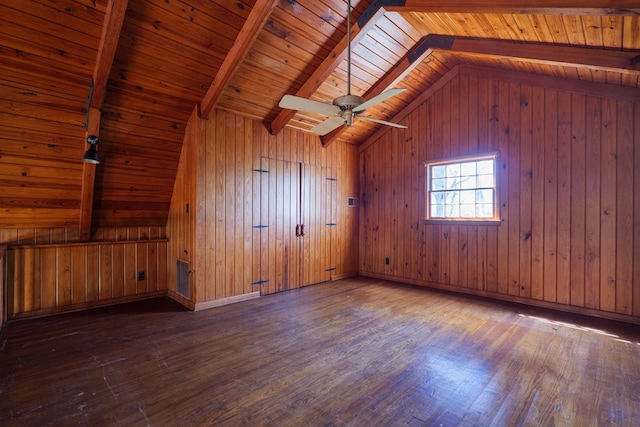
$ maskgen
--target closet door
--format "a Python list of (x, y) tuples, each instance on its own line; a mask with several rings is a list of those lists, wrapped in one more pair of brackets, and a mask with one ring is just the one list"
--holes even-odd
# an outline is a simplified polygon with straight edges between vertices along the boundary
[(331, 268), (331, 233), (332, 229), (331, 214), (332, 191), (334, 180), (330, 177), (328, 169), (316, 165), (302, 164), (302, 191), (301, 204), (303, 231), (302, 241), (301, 274), (301, 287), (330, 280)]
[(261, 164), (261, 208), (260, 257), (261, 294), (270, 294), (330, 280), (331, 270), (331, 234), (335, 228), (331, 221), (334, 182), (327, 169), (319, 166), (286, 161), (263, 158)]
[(261, 167), (264, 172), (261, 175), (261, 223), (264, 228), (261, 231), (261, 276), (264, 281), (261, 285), (261, 294), (268, 294), (296, 288), (300, 286), (300, 266), (301, 240), (296, 235), (297, 226), (300, 222), (300, 163), (263, 158)]

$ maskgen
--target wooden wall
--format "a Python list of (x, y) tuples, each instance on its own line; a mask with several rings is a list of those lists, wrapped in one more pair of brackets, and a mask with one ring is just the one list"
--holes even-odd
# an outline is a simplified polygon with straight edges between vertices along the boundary
[[(165, 239), (165, 227), (108, 227), (93, 229), (92, 243), (78, 243), (78, 228), (0, 228), (0, 246), (5, 245), (10, 248), (5, 257), (4, 270), (1, 277), (5, 284), (7, 297), (6, 317), (9, 319), (47, 314), (127, 301), (166, 293), (166, 273), (167, 243)], [(138, 271), (145, 271), (145, 280), (138, 280)]]
[[(360, 270), (362, 274), (610, 317), (640, 318), (640, 203), (640, 102), (640, 95), (634, 88), (623, 94), (611, 86), (522, 74), (475, 69), (462, 69), (442, 81), (423, 102), (407, 112), (403, 120), (409, 129), (381, 133), (361, 147), (360, 166), (362, 202), (360, 228)], [(423, 161), (496, 150), (500, 152), (499, 192), (503, 222), (499, 226), (477, 225), (435, 225), (424, 223), (426, 174)]]
[(215, 111), (208, 120), (199, 119), (195, 113), (188, 122), (167, 228), (170, 244), (168, 268), (169, 289), (175, 292), (175, 260), (179, 259), (189, 262), (191, 267), (191, 299), (182, 303), (193, 306), (218, 300), (227, 300), (259, 291), (261, 287), (251, 283), (260, 281), (269, 262), (261, 261), (261, 233), (269, 232), (253, 226), (261, 225), (261, 172), (261, 158), (290, 161), (320, 166), (331, 170), (337, 181), (335, 217), (337, 223), (331, 256), (335, 258), (333, 276), (343, 276), (357, 273), (358, 209), (346, 208), (346, 197), (358, 194), (357, 164), (358, 160), (357, 147), (340, 143), (323, 149), (318, 137), (286, 128), (276, 136), (271, 136), (262, 122), (223, 111)]
[[(79, 231), (78, 227), (63, 228), (0, 228), (0, 244), (4, 244), (9, 246), (18, 245), (35, 245), (69, 243), (77, 243), (79, 240)], [(119, 241), (161, 239), (166, 237), (165, 227), (153, 226), (139, 227), (99, 227), (92, 230), (91, 241)]]
[(0, 332), (4, 324), (5, 318), (4, 288), (5, 254), (8, 246), (0, 244)]

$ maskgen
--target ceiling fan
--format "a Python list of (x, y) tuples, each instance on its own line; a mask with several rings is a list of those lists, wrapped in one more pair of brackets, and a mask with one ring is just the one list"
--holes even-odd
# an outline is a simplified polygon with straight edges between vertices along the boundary
[(351, 6), (351, 0), (347, 1), (347, 33), (348, 39), (347, 62), (347, 94), (334, 99), (332, 104), (325, 103), (291, 95), (284, 95), (280, 102), (278, 107), (289, 109), (298, 110), (325, 115), (330, 117), (312, 128), (311, 132), (323, 136), (343, 125), (352, 126), (355, 117), (361, 120), (369, 121), (399, 128), (406, 128), (406, 126), (366, 116), (361, 115), (367, 109), (383, 101), (404, 91), (404, 88), (395, 88), (386, 91), (366, 101), (363, 97), (351, 94), (351, 26), (350, 22)]

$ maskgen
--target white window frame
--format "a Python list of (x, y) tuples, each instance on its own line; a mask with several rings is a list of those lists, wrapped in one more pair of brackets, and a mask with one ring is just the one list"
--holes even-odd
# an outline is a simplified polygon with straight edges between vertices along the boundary
[[(426, 178), (426, 216), (425, 221), (433, 223), (470, 223), (474, 224), (483, 223), (499, 224), (501, 222), (500, 213), (500, 203), (499, 198), (500, 194), (499, 187), (499, 171), (498, 164), (499, 152), (493, 152), (489, 153), (477, 154), (436, 160), (426, 161), (424, 164), (427, 169)], [(434, 166), (438, 166), (464, 163), (484, 160), (493, 160), (493, 187), (483, 186), (475, 186), (465, 190), (487, 190), (489, 189), (493, 191), (493, 217), (465, 217), (461, 216), (451, 217), (436, 217), (432, 216), (432, 193), (441, 192), (432, 189), (432, 170)], [(443, 192), (448, 190), (442, 190)]]

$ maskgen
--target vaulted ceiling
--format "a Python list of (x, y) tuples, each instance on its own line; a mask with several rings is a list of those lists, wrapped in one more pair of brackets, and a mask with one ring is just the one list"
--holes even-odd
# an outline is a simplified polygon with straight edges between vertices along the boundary
[[(277, 104), (285, 93), (329, 103), (347, 91), (347, 41), (346, 0), (2, 0), (0, 10), (0, 227), (81, 227), (85, 236), (90, 226), (165, 225), (186, 122), (196, 106), (205, 119), (215, 107), (258, 119), (274, 134), (287, 125), (306, 131), (325, 118), (319, 115), (280, 109)], [(534, 8), (516, 0), (458, 1), (424, 0), (353, 1), (351, 92), (368, 99), (394, 86), (408, 90), (366, 111), (370, 117), (391, 120), (458, 64), (610, 84), (612, 88), (640, 88), (640, 2), (628, 0), (542, 0)], [(352, 127), (343, 127), (317, 141), (326, 145), (338, 140), (359, 145), (381, 128), (377, 123), (356, 121)], [(102, 163), (97, 167), (81, 163), (87, 134), (100, 134), (99, 150)]]

